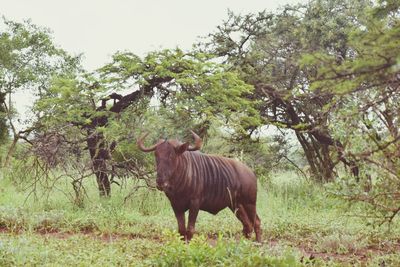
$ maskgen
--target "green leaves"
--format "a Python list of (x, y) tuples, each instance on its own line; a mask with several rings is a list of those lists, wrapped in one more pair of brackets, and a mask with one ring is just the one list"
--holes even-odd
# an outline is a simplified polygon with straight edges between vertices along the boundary
[(155, 96), (157, 105), (161, 105), (165, 108), (176, 111), (176, 117), (188, 113), (189, 117), (184, 121), (193, 120), (199, 123), (209, 121), (216, 117), (222, 118), (229, 121), (236, 116), (235, 127), (239, 125), (240, 118), (247, 116), (256, 117), (257, 112), (254, 108), (254, 102), (246, 99), (244, 95), (252, 93), (253, 88), (242, 81), (237, 73), (228, 71), (221, 65), (210, 60), (211, 56), (200, 52), (184, 52), (179, 49), (150, 52), (141, 60), (136, 56), (130, 53), (118, 53), (113, 58), (113, 62), (100, 69), (101, 81), (105, 88), (112, 88), (120, 90), (136, 87), (143, 92), (144, 96)]
[[(79, 67), (79, 57), (72, 57), (54, 44), (48, 29), (38, 27), (29, 21), (18, 23), (2, 18), (0, 22), (0, 96), (8, 101), (0, 101), (0, 110), (4, 112), (7, 118), (7, 125), (12, 131), (14, 136), (14, 140), (21, 138), (27, 139), (27, 135), (34, 130), (39, 131), (39, 126), (42, 126), (40, 119), (43, 114), (43, 110), (39, 107), (33, 109), (35, 121), (29, 121), (29, 128), (21, 131), (17, 130), (15, 119), (14, 94), (23, 90), (27, 90), (29, 95), (33, 95), (39, 99), (44, 96), (49, 96), (48, 91), (51, 85), (51, 81), (56, 77), (64, 75), (72, 75)], [(6, 163), (7, 165), (13, 150), (13, 144), (9, 149)], [(70, 97), (73, 93), (64, 88), (63, 93)], [(21, 119), (17, 124), (27, 123)], [(54, 110), (54, 104), (47, 112)]]
[(52, 84), (48, 91), (39, 99), (35, 103), (34, 110), (42, 115), (40, 122), (48, 127), (58, 127), (64, 124), (73, 122), (78, 124), (90, 122), (87, 117), (82, 116), (87, 112), (91, 112), (90, 105), (90, 96), (82, 90), (78, 81), (72, 77), (60, 77), (52, 79)]
[(76, 67), (79, 59), (67, 55), (65, 51), (56, 47), (53, 43), (48, 29), (44, 29), (36, 26), (29, 21), (22, 23), (17, 23), (3, 19), (1, 27), (5, 29), (0, 32), (0, 49), (1, 53), (0, 60), (0, 86), (1, 90), (9, 90), (6, 92), (14, 92), (19, 89), (30, 88), (36, 94), (40, 94), (44, 87), (48, 85), (51, 77), (68, 71), (73, 71)]
[[(339, 61), (326, 53), (316, 53), (303, 56), (302, 64), (318, 64), (318, 69), (316, 78), (312, 85), (312, 88), (323, 88), (323, 90), (332, 90), (339, 93), (349, 93), (360, 88), (364, 87), (369, 83), (384, 83), (392, 78), (390, 77), (396, 74), (396, 67), (398, 59), (400, 55), (399, 49), (400, 45), (400, 23), (398, 19), (390, 22), (390, 18), (380, 19), (371, 19), (372, 12), (366, 9), (366, 17), (364, 23), (357, 28), (354, 28), (349, 34), (349, 50), (352, 54), (347, 59)], [(384, 84), (377, 84), (378, 86)]]
[(365, 208), (360, 213), (374, 222), (389, 223), (399, 214), (400, 163), (397, 156), (400, 146), (399, 134), (400, 98), (399, 83), (400, 31), (399, 6), (391, 2), (382, 1), (380, 5), (373, 8), (364, 9), (358, 16), (359, 25), (348, 30), (348, 51), (345, 57), (339, 59), (332, 56), (329, 51), (305, 55), (302, 60), (305, 65), (313, 65), (317, 71), (310, 87), (315, 90), (325, 92), (335, 97), (324, 107), (329, 114), (331, 122), (330, 129), (334, 137), (346, 146), (342, 154), (346, 155), (359, 166), (360, 173), (357, 178), (345, 176), (342, 180), (336, 183), (337, 188), (334, 194), (353, 202), (363, 203)]

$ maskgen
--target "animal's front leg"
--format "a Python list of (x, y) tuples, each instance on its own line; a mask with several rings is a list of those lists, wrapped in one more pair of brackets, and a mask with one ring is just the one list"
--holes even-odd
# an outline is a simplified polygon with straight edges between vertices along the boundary
[(178, 231), (181, 236), (185, 241), (187, 237), (186, 236), (185, 219), (185, 213), (180, 211), (175, 211), (174, 209), (175, 214), (178, 224)]
[(192, 201), (190, 207), (189, 212), (188, 225), (186, 235), (188, 241), (190, 241), (192, 238), (195, 231), (195, 225), (197, 217), (199, 210), (199, 201)]

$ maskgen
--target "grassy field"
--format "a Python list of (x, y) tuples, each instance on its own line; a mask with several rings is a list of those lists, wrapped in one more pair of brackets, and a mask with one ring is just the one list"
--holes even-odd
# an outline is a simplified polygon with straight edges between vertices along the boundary
[[(400, 266), (400, 227), (398, 222), (391, 226), (390, 231), (385, 227), (375, 227), (367, 225), (366, 221), (349, 215), (358, 207), (353, 207), (346, 213), (346, 203), (327, 196), (322, 188), (300, 180), (294, 173), (279, 173), (266, 185), (259, 185), (258, 212), (262, 220), (264, 242), (259, 244), (241, 237), (241, 225), (230, 211), (225, 210), (215, 216), (200, 211), (197, 223), (197, 233), (190, 244), (183, 243), (177, 234), (175, 218), (166, 198), (162, 193), (142, 188), (126, 201), (124, 199), (134, 184), (127, 183), (124, 188), (114, 187), (111, 200), (98, 200), (94, 178), (86, 186), (89, 190), (83, 207), (75, 207), (68, 197), (68, 191), (54, 191), (46, 197), (39, 189), (37, 200), (32, 196), (27, 199), (27, 193), (5, 176), (0, 181), (0, 266), (312, 266)], [(60, 188), (71, 188), (67, 182)]]

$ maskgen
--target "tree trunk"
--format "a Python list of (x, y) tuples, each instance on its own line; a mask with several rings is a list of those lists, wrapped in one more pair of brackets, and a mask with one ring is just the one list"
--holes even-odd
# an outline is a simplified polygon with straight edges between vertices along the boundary
[(99, 190), (100, 197), (109, 197), (111, 194), (111, 190), (110, 181), (108, 175), (107, 165), (107, 161), (110, 157), (108, 148), (105, 144), (104, 136), (102, 134), (98, 133), (93, 130), (88, 130), (88, 135), (87, 142), (90, 155), (92, 163), (92, 167), (95, 174)]
[(295, 132), (299, 142), (301, 145), (305, 154), (306, 158), (311, 170), (311, 173), (314, 179), (316, 179), (318, 175), (318, 171), (316, 166), (314, 157), (312, 153), (312, 151), (304, 135), (305, 134), (300, 133), (296, 131), (297, 132)]
[(16, 148), (16, 145), (19, 139), (16, 135), (13, 139), (13, 141), (8, 150), (6, 158), (4, 162), (3, 167), (8, 167), (11, 159), (11, 157), (14, 153)]
[[(91, 119), (91, 125), (84, 125), (82, 128), (87, 130), (87, 143), (92, 163), (93, 170), (96, 175), (100, 196), (105, 197), (109, 197), (111, 194), (111, 189), (107, 166), (107, 162), (110, 158), (110, 149), (106, 144), (104, 136), (95, 130), (99, 127), (107, 127), (109, 116), (103, 114)], [(118, 114), (120, 113), (131, 105), (139, 100), (144, 96), (151, 97), (154, 92), (154, 88), (158, 88), (159, 85), (163, 83), (168, 82), (174, 79), (173, 77), (161, 77), (163, 78), (154, 77), (153, 79), (147, 80), (148, 83), (141, 88), (124, 96), (116, 93), (112, 93), (108, 97), (101, 99), (101, 105), (95, 109), (98, 111), (107, 111), (111, 113)], [(109, 109), (106, 104), (110, 100), (114, 101)], [(93, 86), (94, 89), (98, 84)], [(90, 118), (89, 114), (88, 118)]]
[(334, 166), (329, 151), (329, 146), (322, 144), (313, 138), (313, 136), (308, 134), (308, 137), (304, 134), (296, 131), (296, 136), (302, 147), (311, 170), (312, 175), (315, 181), (322, 183), (325, 182), (331, 182), (334, 178), (333, 168)]
[(101, 197), (110, 197), (111, 195), (111, 190), (110, 183), (107, 172), (107, 167), (105, 159), (94, 159), (93, 161), (92, 159), (94, 171), (97, 179), (96, 178), (99, 190), (99, 193)]
[[(311, 170), (312, 175), (314, 179), (320, 182), (328, 182), (334, 180), (335, 175), (333, 170), (335, 165), (331, 156), (331, 148), (336, 150), (340, 159), (346, 166), (350, 167), (350, 170), (357, 180), (359, 172), (358, 167), (354, 161), (346, 159), (343, 152), (343, 145), (332, 137), (327, 129), (326, 122), (326, 118), (317, 124), (314, 118), (305, 116), (301, 117), (298, 115), (307, 112), (300, 112), (289, 100), (284, 98), (281, 93), (272, 86), (262, 83), (254, 85), (260, 94), (264, 95), (273, 100), (272, 111), (273, 117), (272, 115), (271, 121), (276, 121), (295, 131), (298, 140), (302, 147)], [(277, 118), (276, 110), (279, 108), (287, 115), (282, 119)], [(320, 127), (315, 127), (316, 124)]]

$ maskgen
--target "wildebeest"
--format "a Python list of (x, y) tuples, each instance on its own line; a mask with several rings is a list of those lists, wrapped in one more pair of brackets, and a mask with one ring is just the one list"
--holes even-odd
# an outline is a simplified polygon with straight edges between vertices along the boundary
[[(191, 130), (196, 145), (192, 146), (188, 143), (182, 143), (176, 140), (160, 140), (150, 147), (145, 147), (143, 143), (148, 133), (137, 140), (138, 147), (145, 152), (155, 151), (157, 174), (157, 189), (164, 191), (170, 201), (178, 223), (178, 228), (180, 235), (187, 240), (191, 239), (194, 233), (196, 220), (199, 210), (203, 210), (215, 214), (227, 207), (231, 209), (243, 225), (243, 233), (248, 239), (254, 229), (256, 236), (256, 240), (261, 243), (261, 223), (256, 211), (257, 187), (256, 176), (249, 167), (236, 160), (214, 155), (209, 155), (198, 152), (202, 145), (202, 139)], [(185, 213), (189, 209), (188, 225), (186, 229), (185, 225)]]

